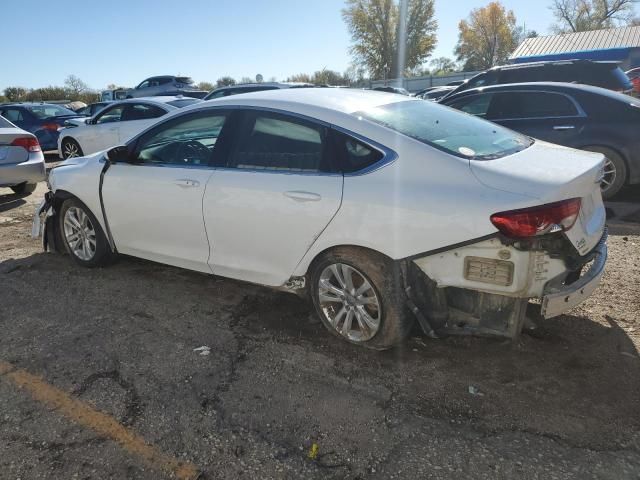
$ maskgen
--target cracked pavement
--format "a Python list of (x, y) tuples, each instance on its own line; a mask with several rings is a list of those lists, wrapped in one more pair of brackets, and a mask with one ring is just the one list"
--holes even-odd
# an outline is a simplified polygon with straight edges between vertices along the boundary
[[(0, 189), (0, 231), (0, 359), (32, 374), (121, 423), (167, 454), (198, 466), (202, 479), (257, 478), (413, 479), (417, 478), (640, 479), (640, 230), (610, 237), (610, 260), (604, 281), (594, 297), (568, 315), (542, 322), (539, 331), (515, 341), (462, 337), (431, 341), (416, 334), (405, 346), (388, 352), (365, 351), (339, 341), (314, 320), (310, 305), (297, 297), (255, 286), (126, 257), (107, 269), (87, 270), (73, 265), (66, 257), (41, 253), (38, 241), (28, 238), (32, 210), (45, 189), (41, 185), (35, 195), (20, 200)], [(0, 478), (156, 479), (165, 477), (124, 448), (48, 408), (0, 375)], [(319, 446), (316, 458), (308, 458), (313, 444)], [(209, 346), (208, 356), (193, 349)]]

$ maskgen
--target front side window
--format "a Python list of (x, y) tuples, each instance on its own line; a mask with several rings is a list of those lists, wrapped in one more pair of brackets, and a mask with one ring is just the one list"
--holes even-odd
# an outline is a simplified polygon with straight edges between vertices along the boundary
[(493, 94), (479, 94), (477, 95), (471, 95), (449, 103), (446, 105), (469, 114), (482, 117), (486, 117)]
[(100, 114), (96, 119), (94, 123), (97, 124), (111, 123), (120, 121), (124, 110), (126, 106), (125, 104), (121, 104), (104, 110)]
[(158, 127), (158, 129), (150, 132), (141, 139), (137, 157), (139, 162), (149, 164), (170, 164), (188, 166), (205, 166), (209, 165), (218, 138), (226, 120), (226, 114), (221, 112), (203, 113), (189, 115), (172, 120)]
[(122, 113), (121, 120), (124, 121), (143, 120), (156, 118), (168, 113), (161, 108), (153, 105), (145, 104), (128, 104)]
[(240, 169), (251, 169), (290, 172), (297, 172), (308, 173), (329, 171), (330, 169), (326, 162), (325, 148), (328, 131), (326, 127), (285, 115), (270, 113), (252, 113), (246, 113), (240, 133), (236, 139), (234, 151), (231, 156), (230, 166)]
[(578, 115), (577, 109), (574, 103), (566, 96), (559, 94), (547, 92), (522, 92), (496, 93), (490, 109), (488, 118), (495, 120), (542, 118), (573, 117)]
[(140, 84), (136, 88), (140, 89), (149, 87), (150, 83), (150, 81), (149, 80), (145, 80)]
[(409, 100), (375, 107), (355, 113), (357, 117), (371, 121), (443, 151), (465, 158), (477, 160), (488, 160), (503, 157), (527, 148), (534, 142), (530, 138), (484, 120), (424, 100)]

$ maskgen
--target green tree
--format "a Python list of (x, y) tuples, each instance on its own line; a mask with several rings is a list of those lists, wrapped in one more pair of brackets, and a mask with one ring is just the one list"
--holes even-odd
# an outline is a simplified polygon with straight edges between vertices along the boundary
[(288, 77), (286, 81), (290, 82), (313, 83), (313, 76), (309, 74), (304, 73), (300, 73)]
[(253, 83), (256, 81), (250, 77), (245, 76), (241, 78), (239, 83), (244, 84), (249, 83)]
[(408, 71), (422, 64), (435, 48), (437, 23), (434, 17), (434, 0), (399, 0), (399, 4), (393, 0), (347, 0), (346, 7), (341, 13), (351, 35), (353, 43), (351, 50), (355, 63), (366, 67), (370, 75), (375, 78), (388, 78), (402, 76)]
[(433, 75), (445, 75), (449, 73), (457, 71), (457, 66), (455, 62), (451, 59), (447, 57), (439, 57), (431, 60), (430, 64), (432, 68), (431, 73)]
[(215, 87), (216, 86), (212, 83), (204, 81), (197, 83), (197, 88), (204, 91), (210, 91), (214, 89)]
[(513, 11), (507, 11), (498, 0), (490, 3), (485, 7), (472, 10), (467, 20), (461, 20), (459, 24), (459, 39), (455, 51), (459, 62), (464, 62), (464, 70), (484, 70), (505, 62), (511, 53), (518, 45), (520, 31), (516, 26), (516, 18)]
[(3, 103), (9, 102), (8, 101), (8, 100), (4, 95), (0, 95), (0, 104)]
[(219, 88), (220, 87), (231, 86), (236, 84), (236, 83), (235, 79), (229, 76), (224, 76), (219, 78), (216, 82), (216, 86)]
[(4, 95), (8, 100), (10, 102), (14, 102), (21, 101), (25, 100), (28, 93), (28, 89), (21, 87), (8, 87), (4, 89)]
[(550, 7), (558, 23), (552, 27), (557, 33), (565, 33), (595, 30), (635, 24), (633, 4), (638, 0), (553, 0)]

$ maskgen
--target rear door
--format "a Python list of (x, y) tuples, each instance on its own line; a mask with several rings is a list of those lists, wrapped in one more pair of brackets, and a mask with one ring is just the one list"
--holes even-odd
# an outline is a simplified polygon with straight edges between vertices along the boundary
[(136, 135), (154, 123), (156, 119), (166, 114), (167, 110), (156, 105), (143, 102), (127, 103), (124, 110), (119, 124), (118, 133), (119, 143), (123, 144)]
[(578, 145), (586, 123), (586, 115), (577, 102), (571, 96), (555, 92), (543, 91), (513, 91), (494, 93), (487, 112), (485, 118), (500, 124), (506, 127), (538, 139), (567, 146)]
[(203, 204), (205, 221), (211, 245), (210, 265), (215, 274), (268, 285), (282, 285), (289, 279), (298, 263), (338, 210), (342, 198), (343, 176), (336, 170), (328, 126), (285, 114), (256, 110), (239, 110), (234, 119), (234, 136), (221, 165), (209, 179)]

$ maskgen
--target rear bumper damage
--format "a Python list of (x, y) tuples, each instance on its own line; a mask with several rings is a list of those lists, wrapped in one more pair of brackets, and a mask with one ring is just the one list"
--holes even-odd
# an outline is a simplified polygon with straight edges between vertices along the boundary
[(561, 234), (526, 242), (515, 242), (497, 235), (472, 242), (445, 251), (404, 259), (401, 264), (408, 308), (414, 313), (426, 333), (433, 337), (443, 334), (469, 334), (492, 335), (515, 338), (527, 322), (527, 312), (537, 306), (529, 300), (537, 300), (541, 315), (547, 318), (558, 316), (579, 304), (591, 295), (601, 281), (607, 257), (607, 233), (605, 229), (598, 244), (585, 255), (580, 255), (567, 239)]

